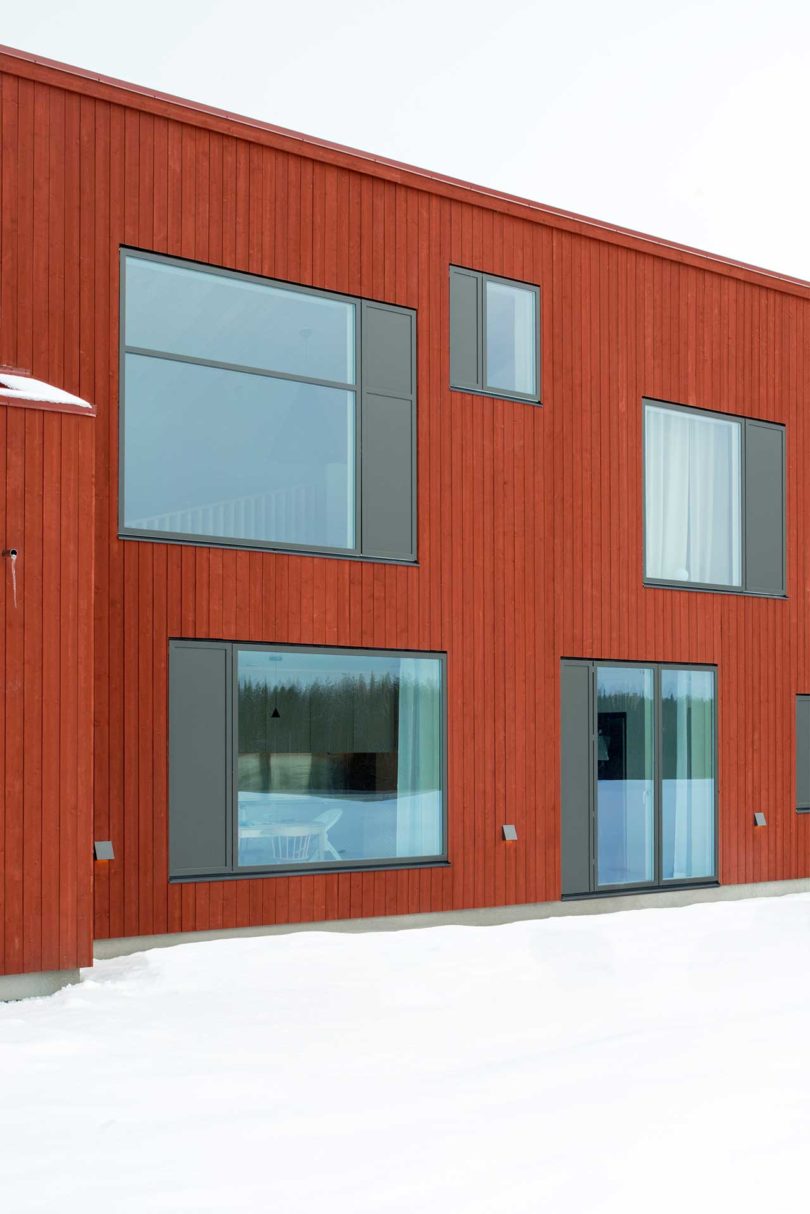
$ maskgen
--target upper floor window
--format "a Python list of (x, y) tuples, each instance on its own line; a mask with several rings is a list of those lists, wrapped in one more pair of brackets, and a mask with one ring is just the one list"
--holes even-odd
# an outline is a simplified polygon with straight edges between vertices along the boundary
[(412, 560), (415, 556), (415, 316), (407, 310), (143, 253), (122, 253), (123, 312), (121, 528), (124, 534)]
[(644, 404), (645, 458), (645, 579), (656, 583), (774, 595), (785, 594), (784, 517), (784, 427), (777, 425), (646, 400)]
[(540, 300), (538, 287), (456, 267), (450, 268), (451, 388), (539, 403), (539, 338)]

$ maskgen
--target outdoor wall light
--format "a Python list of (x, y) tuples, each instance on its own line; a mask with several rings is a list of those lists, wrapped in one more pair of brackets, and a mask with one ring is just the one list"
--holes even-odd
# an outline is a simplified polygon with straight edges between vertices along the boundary
[(502, 827), (503, 839), (508, 842), (516, 842), (518, 837), (516, 827), (511, 824), (504, 824)]
[(97, 861), (111, 861), (115, 859), (113, 845), (109, 839), (102, 841), (95, 841), (93, 849), (94, 851), (94, 859)]
[(754, 822), (756, 827), (763, 827), (767, 825), (766, 817), (764, 812), (760, 811), (756, 811), (754, 814)]

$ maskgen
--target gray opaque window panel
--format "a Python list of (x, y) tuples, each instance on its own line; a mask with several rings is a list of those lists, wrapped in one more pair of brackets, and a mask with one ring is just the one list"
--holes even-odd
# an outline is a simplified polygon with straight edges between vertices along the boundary
[(746, 590), (777, 595), (785, 593), (785, 434), (784, 426), (749, 420), (745, 429), (745, 546)]
[(450, 274), (450, 365), (451, 385), (460, 389), (468, 388), (482, 390), (482, 352), (483, 334), (482, 311), (482, 280), (480, 274), (451, 267)]
[(414, 380), (415, 371), (414, 346), (414, 314), (408, 310), (370, 302), (363, 302), (363, 386), (366, 391), (409, 399), (415, 395)]
[(796, 698), (796, 808), (802, 811), (810, 811), (810, 696), (801, 695)]
[(363, 303), (363, 385), (361, 415), (361, 542), (364, 555), (411, 560), (416, 556), (416, 401), (415, 316), (410, 310), (370, 303)]
[(169, 760), (170, 872), (172, 876), (216, 874), (227, 870), (230, 862), (227, 809), (231, 795), (232, 716), (231, 649), (226, 644), (173, 642), (170, 651), (169, 733)]
[(349, 384), (355, 383), (355, 303), (257, 280), (248, 276), (134, 256), (126, 258), (125, 342), (128, 346)]
[(561, 842), (562, 866), (562, 894), (569, 895), (588, 893), (592, 888), (591, 833), (592, 798), (592, 735), (593, 731), (592, 670), (589, 665), (563, 661), (561, 669), (561, 787), (562, 809)]

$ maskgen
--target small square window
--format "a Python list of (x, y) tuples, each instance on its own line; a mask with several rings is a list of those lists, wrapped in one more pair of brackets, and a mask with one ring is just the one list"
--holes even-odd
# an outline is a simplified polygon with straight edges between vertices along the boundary
[(451, 387), (459, 390), (539, 403), (539, 336), (540, 300), (539, 287), (451, 266)]

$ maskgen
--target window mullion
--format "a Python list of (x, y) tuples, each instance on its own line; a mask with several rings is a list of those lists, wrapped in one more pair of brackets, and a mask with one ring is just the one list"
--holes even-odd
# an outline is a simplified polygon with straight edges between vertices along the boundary
[(485, 317), (486, 297), (485, 278), (484, 274), (478, 274), (478, 281), (479, 304), (478, 311), (478, 382), (482, 391), (486, 391), (487, 385), (486, 331), (486, 321)]

